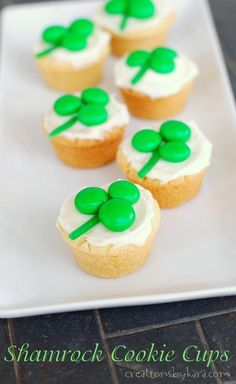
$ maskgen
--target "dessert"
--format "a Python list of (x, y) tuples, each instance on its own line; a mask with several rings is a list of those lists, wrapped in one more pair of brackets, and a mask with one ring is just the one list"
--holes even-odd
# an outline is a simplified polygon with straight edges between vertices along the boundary
[(134, 271), (141, 267), (146, 260), (150, 252), (153, 240), (160, 223), (160, 211), (158, 205), (149, 191), (128, 181), (120, 180), (101, 188), (91, 187), (83, 189), (74, 193), (65, 200), (61, 208), (57, 223), (57, 227), (66, 242), (72, 251), (78, 264), (83, 270), (92, 275), (105, 278), (116, 278)]
[(110, 35), (96, 27), (93, 22), (87, 19), (78, 19), (73, 22), (67, 27), (56, 25), (47, 27), (42, 33), (41, 40), (35, 48), (35, 57), (37, 66), (46, 84), (53, 89), (65, 92), (73, 92), (84, 89), (98, 84), (102, 78), (104, 64), (110, 50)]
[(169, 2), (165, 0), (110, 0), (100, 7), (95, 15), (95, 19), (98, 25), (106, 31), (110, 33), (112, 38), (111, 40), (112, 50), (116, 56), (120, 56), (138, 49), (145, 49), (150, 50), (154, 48), (165, 44), (167, 34), (175, 19), (175, 12)]
[(198, 70), (195, 64), (187, 57), (171, 49), (160, 47), (151, 51), (136, 51), (120, 59), (116, 65), (115, 70), (116, 85), (120, 90), (127, 105), (131, 113), (139, 118), (159, 120), (165, 119), (173, 116), (179, 113), (184, 107), (191, 91), (194, 80), (198, 74)]
[(58, 156), (63, 162), (72, 167), (85, 168), (99, 167), (114, 160), (119, 145), (121, 141), (126, 127), (129, 121), (129, 115), (125, 105), (117, 101), (114, 95), (110, 95), (101, 88), (88, 88), (78, 95), (70, 94), (65, 95), (56, 100), (50, 112), (43, 118), (43, 128), (49, 137), (54, 148)]
[(123, 141), (117, 154), (117, 161), (119, 166), (129, 180), (138, 184), (151, 191), (154, 197), (158, 201), (160, 208), (172, 208), (180, 205), (194, 198), (198, 193), (200, 189), (207, 169), (210, 164), (212, 148), (212, 145), (199, 129), (196, 123), (192, 121), (186, 123), (174, 120), (164, 122), (159, 128), (141, 130), (132, 137)]

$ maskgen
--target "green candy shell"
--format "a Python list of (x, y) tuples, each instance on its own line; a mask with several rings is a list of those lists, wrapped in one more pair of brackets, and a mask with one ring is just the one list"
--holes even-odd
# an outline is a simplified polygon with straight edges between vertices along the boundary
[(168, 74), (174, 71), (175, 67), (175, 63), (173, 60), (164, 58), (159, 58), (155, 56), (153, 56), (150, 61), (150, 67), (157, 72), (163, 74)]
[(65, 95), (61, 97), (55, 102), (53, 107), (55, 112), (59, 115), (64, 116), (68, 116), (73, 114), (77, 112), (81, 106), (81, 100), (77, 97), (73, 95)]
[(161, 143), (162, 139), (160, 133), (156, 131), (149, 129), (145, 129), (135, 134), (132, 140), (132, 145), (136, 150), (140, 152), (147, 153), (151, 152), (158, 148), (158, 147)]
[(93, 22), (87, 19), (79, 19), (77, 20), (76, 20), (71, 24), (70, 29), (72, 32), (73, 33), (79, 34), (86, 37), (92, 34), (94, 30), (94, 26)]
[(104, 107), (99, 105), (86, 105), (79, 111), (78, 116), (78, 120), (85, 125), (90, 126), (95, 126), (103, 123), (107, 121), (108, 119), (108, 113)]
[(175, 59), (177, 57), (177, 53), (176, 51), (169, 48), (161, 47), (157, 48), (152, 52), (153, 57), (154, 56), (158, 56), (160, 58), (171, 59)]
[(147, 51), (141, 50), (137, 50), (129, 55), (127, 59), (127, 65), (131, 67), (142, 66), (146, 64), (150, 56), (150, 53)]
[(106, 4), (104, 8), (107, 13), (113, 15), (117, 15), (124, 14), (124, 13), (126, 9), (126, 4), (127, 6), (126, 0), (111, 0)]
[(131, 204), (123, 199), (111, 199), (102, 205), (99, 211), (99, 220), (105, 227), (111, 231), (116, 232), (122, 232), (130, 228), (134, 224), (136, 216), (133, 208)]
[(77, 210), (82, 213), (85, 214), (89, 215), (96, 214), (103, 203), (105, 203), (108, 199), (108, 195), (106, 191), (101, 188), (95, 187), (90, 187), (82, 190), (78, 193), (74, 201), (74, 204)]
[(161, 147), (159, 151), (160, 157), (162, 159), (169, 162), (176, 163), (185, 161), (190, 157), (191, 153), (191, 151), (189, 147), (183, 142), (178, 141), (175, 141), (167, 143)]
[(168, 121), (161, 125), (160, 132), (163, 138), (167, 141), (180, 141), (185, 142), (189, 140), (191, 136), (191, 130), (188, 125), (180, 121), (174, 120), (170, 121)]
[(81, 96), (82, 98), (82, 100), (85, 104), (89, 104), (100, 105), (104, 106), (108, 104), (110, 100), (109, 94), (103, 90), (99, 88), (90, 88), (88, 89), (84, 90)]
[(75, 33), (67, 33), (62, 39), (61, 43), (62, 47), (70, 51), (79, 51), (85, 49), (87, 45), (87, 41), (86, 37), (83, 36)]
[(130, 2), (129, 11), (129, 15), (132, 17), (140, 19), (145, 19), (153, 17), (155, 13), (155, 7), (152, 1), (148, 0), (136, 0)]
[(66, 28), (62, 26), (58, 26), (54, 25), (56, 26), (51, 26), (47, 28), (43, 31), (42, 37), (43, 41), (47, 42), (47, 43), (55, 45), (59, 44), (61, 40), (66, 33)]
[(124, 180), (118, 180), (110, 185), (109, 190), (108, 188), (108, 193), (111, 198), (120, 198), (125, 200), (132, 204), (135, 204), (140, 198), (140, 192), (136, 185), (128, 181)]

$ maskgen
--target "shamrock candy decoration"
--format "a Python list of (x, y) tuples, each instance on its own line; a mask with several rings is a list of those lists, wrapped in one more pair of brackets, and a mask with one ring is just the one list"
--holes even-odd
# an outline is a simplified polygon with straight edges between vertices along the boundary
[(142, 153), (152, 153), (151, 158), (138, 173), (139, 178), (143, 178), (147, 175), (160, 159), (162, 159), (169, 162), (176, 163), (182, 162), (188, 159), (191, 155), (191, 151), (189, 147), (186, 143), (191, 137), (191, 131), (189, 127), (185, 124), (179, 121), (172, 120), (174, 121), (168, 121), (161, 125), (159, 132), (150, 129), (146, 129), (141, 131), (134, 135), (132, 142), (132, 146), (138, 151)]
[(77, 211), (86, 215), (94, 215), (93, 217), (71, 233), (69, 235), (70, 240), (76, 240), (87, 232), (99, 223), (109, 230), (115, 232), (123, 232), (130, 228), (134, 224), (136, 216), (135, 211), (132, 205), (138, 202), (140, 198), (140, 191), (133, 183), (123, 180), (119, 180), (110, 185), (107, 192), (101, 188), (93, 187), (85, 188), (78, 193), (74, 200), (74, 205)]
[(61, 26), (54, 25), (49, 27), (44, 30), (42, 35), (42, 39), (45, 43), (50, 44), (50, 47), (40, 52), (36, 55), (37, 59), (43, 57), (49, 54), (58, 48), (63, 48), (70, 51), (79, 51), (85, 49), (87, 46), (87, 41), (89, 36), (93, 33), (94, 29), (94, 24), (90, 20), (86, 19), (78, 19), (73, 22), (68, 28)]
[(51, 131), (48, 136), (51, 138), (58, 135), (62, 132), (72, 127), (78, 121), (87, 126), (95, 126), (103, 123), (108, 120), (108, 113), (105, 107), (109, 103), (110, 99), (108, 93), (99, 88), (89, 88), (81, 93), (81, 98), (73, 95), (65, 95), (61, 97), (55, 102), (54, 106), (54, 110), (58, 115), (63, 116), (72, 116), (70, 119), (60, 126)]
[(132, 85), (138, 83), (148, 70), (152, 70), (158, 73), (163, 74), (169, 74), (175, 70), (175, 60), (178, 54), (173, 50), (166, 48), (161, 47), (157, 48), (151, 52), (146, 51), (142, 50), (135, 51), (129, 55), (127, 59), (127, 63), (129, 67), (140, 67), (140, 69), (133, 79), (131, 81)]
[(147, 19), (153, 17), (155, 13), (155, 7), (152, 0), (110, 0), (105, 6), (105, 10), (108, 14), (113, 15), (122, 15), (122, 20), (120, 26), (120, 30), (124, 31), (129, 18), (134, 18), (144, 20), (142, 19)]

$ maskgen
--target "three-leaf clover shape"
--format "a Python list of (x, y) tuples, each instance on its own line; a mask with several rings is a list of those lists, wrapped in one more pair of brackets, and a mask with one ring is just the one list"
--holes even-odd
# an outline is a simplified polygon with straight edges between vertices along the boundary
[(177, 54), (174, 50), (168, 48), (160, 47), (150, 52), (143, 50), (138, 50), (133, 52), (128, 56), (127, 61), (127, 65), (130, 67), (139, 67), (139, 71), (137, 73), (131, 81), (132, 85), (138, 83), (148, 70), (152, 70), (158, 73), (163, 74), (168, 74), (174, 71), (176, 66), (175, 61)]
[(155, 8), (154, 4), (152, 0), (110, 0), (105, 6), (105, 10), (108, 14), (113, 15), (122, 15), (122, 20), (119, 28), (123, 31), (127, 24), (129, 18), (143, 19), (147, 19), (153, 17), (155, 13)]
[(87, 46), (88, 41), (88, 37), (93, 33), (94, 29), (94, 23), (87, 19), (78, 19), (73, 22), (68, 28), (58, 25), (53, 25), (46, 28), (43, 32), (42, 36), (42, 40), (50, 46), (44, 50), (36, 54), (36, 57), (39, 58), (43, 57), (49, 54), (58, 48), (63, 48), (70, 51), (79, 51), (85, 49)]
[(140, 198), (140, 191), (133, 183), (124, 180), (120, 180), (111, 184), (106, 192), (103, 188), (93, 187), (85, 188), (76, 195), (74, 202), (75, 209), (80, 213), (87, 215), (93, 215), (91, 218), (68, 235), (71, 240), (75, 240), (82, 236), (99, 223), (101, 223), (104, 227), (113, 232), (123, 232), (130, 228), (134, 224), (136, 217), (135, 211), (133, 207), (133, 204), (137, 203)]
[(48, 136), (51, 138), (58, 135), (64, 131), (72, 127), (76, 122), (80, 122), (87, 126), (95, 126), (103, 123), (108, 120), (108, 112), (106, 106), (110, 100), (109, 94), (103, 90), (99, 88), (89, 88), (82, 92), (80, 97), (73, 95), (65, 95), (59, 98), (54, 104), (54, 110), (58, 115), (71, 117), (63, 124), (51, 131)]
[(189, 158), (191, 154), (191, 151), (189, 147), (186, 143), (191, 137), (191, 130), (188, 125), (182, 122), (174, 120), (170, 120), (162, 124), (159, 131), (148, 129), (143, 130), (134, 135), (132, 142), (132, 146), (138, 151), (142, 153), (151, 153), (151, 158), (138, 173), (139, 178), (144, 178), (152, 169), (160, 159), (170, 162), (175, 163), (183, 162)]

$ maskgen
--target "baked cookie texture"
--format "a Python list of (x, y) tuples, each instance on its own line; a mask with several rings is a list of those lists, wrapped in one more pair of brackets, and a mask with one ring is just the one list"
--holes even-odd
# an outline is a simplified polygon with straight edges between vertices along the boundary
[(46, 56), (42, 58), (36, 59), (36, 64), (40, 72), (42, 77), (45, 82), (49, 87), (58, 91), (65, 92), (74, 92), (86, 89), (85, 88), (94, 86), (100, 83), (102, 79), (105, 62), (110, 52), (110, 46), (107, 46), (101, 53), (96, 62), (92, 63), (80, 68), (76, 68), (76, 67), (69, 63), (62, 62), (55, 60), (49, 56)]
[(181, 112), (184, 108), (187, 102), (193, 86), (193, 80), (184, 86), (177, 94), (171, 95), (167, 97), (162, 97), (154, 99), (147, 96), (131, 89), (125, 88), (119, 88), (123, 98), (128, 107), (131, 114), (141, 119), (160, 120), (168, 118), (175, 116)]
[(207, 169), (204, 169), (200, 172), (194, 175), (183, 176), (176, 179), (172, 180), (165, 184), (161, 184), (160, 180), (156, 179), (152, 179), (147, 176), (142, 179), (138, 177), (137, 172), (127, 161), (121, 150), (119, 150), (117, 154), (117, 162), (119, 167), (129, 180), (133, 182), (142, 186), (150, 191), (155, 199), (158, 201), (160, 208), (164, 209), (177, 207), (192, 199), (197, 196), (201, 188), (204, 178)]
[(154, 27), (145, 28), (138, 31), (125, 33), (124, 35), (114, 33), (114, 32), (108, 29), (103, 29), (111, 34), (111, 46), (112, 52), (115, 56), (120, 57), (126, 54), (139, 49), (145, 49), (150, 50), (156, 47), (165, 45), (167, 39), (167, 35), (174, 22), (176, 17), (174, 12), (172, 12), (164, 19), (162, 23)]
[(116, 127), (111, 131), (107, 133), (103, 140), (82, 140), (76, 139), (72, 140), (62, 136), (58, 136), (51, 139), (51, 142), (58, 157), (62, 162), (72, 167), (77, 168), (94, 168), (102, 166), (114, 160), (115, 160), (117, 151), (120, 143), (121, 143), (125, 130), (125, 126), (121, 127)]
[(154, 238), (160, 224), (160, 210), (158, 204), (154, 201), (154, 216), (152, 222), (152, 230), (144, 245), (140, 246), (130, 244), (122, 246), (116, 246), (112, 245), (99, 247), (92, 245), (84, 238), (80, 238), (75, 241), (70, 240), (67, 233), (63, 230), (61, 226), (57, 224), (57, 226), (62, 236), (70, 248), (75, 257), (76, 261), (81, 269), (91, 275), (102, 278), (118, 278), (133, 272), (142, 267), (149, 256)]

